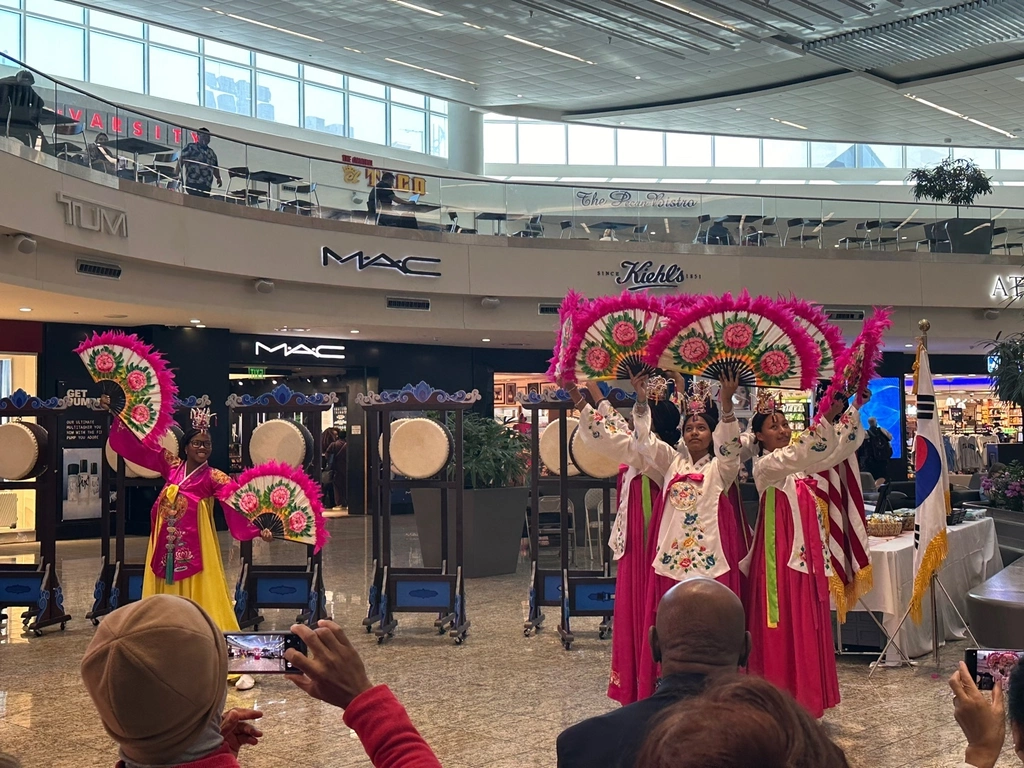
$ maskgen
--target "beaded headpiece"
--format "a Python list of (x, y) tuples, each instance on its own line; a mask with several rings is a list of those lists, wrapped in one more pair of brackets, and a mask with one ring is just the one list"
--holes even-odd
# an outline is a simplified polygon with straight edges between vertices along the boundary
[(190, 415), (191, 424), (193, 428), (202, 432), (209, 431), (212, 419), (210, 408), (197, 408), (191, 408)]
[(770, 414), (778, 410), (780, 399), (779, 393), (766, 388), (759, 388), (757, 395), (757, 404), (756, 409), (758, 413), (765, 414)]
[(695, 415), (707, 412), (711, 400), (712, 390), (710, 382), (704, 379), (700, 379), (694, 378), (689, 385), (689, 391), (685, 403), (685, 410), (687, 415)]
[(649, 399), (659, 402), (667, 397), (668, 389), (668, 382), (663, 376), (655, 375), (649, 378), (647, 384), (647, 394)]

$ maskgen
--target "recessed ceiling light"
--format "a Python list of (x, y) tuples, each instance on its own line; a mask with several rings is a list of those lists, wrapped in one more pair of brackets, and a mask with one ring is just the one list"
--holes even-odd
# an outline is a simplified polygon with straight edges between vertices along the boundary
[(291, 331), (296, 332), (306, 332), (310, 330), (309, 328), (295, 327), (291, 329)]
[(343, 46), (343, 49), (354, 53), (360, 54), (364, 53), (362, 51), (351, 47), (345, 46)]
[(906, 349), (907, 348), (913, 348), (914, 345), (909, 343), (904, 345)]
[(32, 311), (32, 308), (28, 307), (23, 307), (19, 308), (20, 313), (21, 312), (27, 313)]
[(738, 107), (737, 108), (736, 106), (735, 111), (742, 111), (742, 108)]
[(358, 334), (361, 332), (358, 330), (354, 329), (349, 332), (352, 334)]
[(636, 80), (640, 80), (642, 79), (641, 76), (637, 75), (634, 79)]
[(482, 338), (482, 342), (489, 342), (492, 341), (488, 338)]
[(723, 22), (718, 21), (702, 15), (677, 5), (666, 0), (652, 0), (656, 3), (697, 19), (704, 21), (718, 27), (726, 29), (733, 32), (739, 32), (736, 28), (729, 25)]
[(270, 24), (246, 17), (209, 8), (204, 6), (203, 10), (209, 11), (214, 13), (258, 26), (316, 42), (324, 42), (323, 39), (315, 37)]
[(199, 324), (202, 322), (201, 320), (192, 318), (189, 322), (194, 325)]
[(540, 49), (560, 56), (591, 65), (595, 65), (596, 63), (554, 48), (535, 43), (518, 37), (506, 34), (505, 38), (531, 47)]
[(799, 129), (804, 130), (808, 130), (807, 127), (796, 123), (785, 120), (780, 119), (773, 117), (769, 117), (768, 119), (775, 122)]
[(516, 98), (523, 98), (523, 94), (518, 94), (517, 93)]
[(476, 83), (463, 78), (445, 73), (392, 58), (385, 58), (386, 61), (440, 76), (440, 77), (473, 85), (479, 85)]
[(485, 30), (485, 27), (480, 26), (469, 22), (463, 22), (463, 25), (476, 29), (481, 30)]
[(328, 380), (327, 378), (323, 378), (322, 382), (326, 384), (327, 382), (328, 384)]
[(625, 121), (621, 121), (617, 124), (621, 125), (625, 125)]
[(394, 3), (410, 9), (418, 11), (437, 17), (441, 17), (445, 15), (440, 12), (430, 9), (408, 2), (405, 0), (390, 0)]
[(199, 329), (203, 329), (207, 327), (205, 324), (197, 324), (195, 327)]
[(108, 314), (103, 316), (107, 319), (124, 319), (129, 316), (126, 314)]
[(934, 103), (909, 93), (902, 94), (907, 98), (929, 107), (987, 129), (993, 131), (1011, 139), (1019, 138), (1017, 135), (993, 126), (971, 117), (951, 109)]

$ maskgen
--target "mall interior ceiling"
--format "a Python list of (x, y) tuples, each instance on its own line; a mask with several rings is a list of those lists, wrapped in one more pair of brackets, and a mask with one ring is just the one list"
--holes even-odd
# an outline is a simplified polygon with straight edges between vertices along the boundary
[(401, 82), (405, 87), (491, 111), (539, 119), (559, 119), (634, 127), (777, 138), (1008, 147), (1024, 134), (1024, 0), (955, 3), (920, 0), (587, 0), (506, 0), (497, 3), (462, 0), (332, 0), (314, 3), (291, 0), (216, 0), (209, 5), (168, 0), (90, 0), (87, 5), (388, 83)]

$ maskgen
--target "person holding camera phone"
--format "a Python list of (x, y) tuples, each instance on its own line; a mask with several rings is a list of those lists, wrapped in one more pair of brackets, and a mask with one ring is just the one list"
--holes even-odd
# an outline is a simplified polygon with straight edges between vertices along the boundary
[(1019, 663), (1014, 666), (1004, 687), (1002, 679), (994, 679), (991, 701), (979, 690), (966, 663), (961, 661), (948, 682), (953, 694), (954, 717), (968, 741), (963, 766), (967, 768), (994, 768), (1004, 745), (1006, 728), (1005, 710), (1008, 710), (1014, 752), (1020, 762), (1024, 764), (1024, 670)]

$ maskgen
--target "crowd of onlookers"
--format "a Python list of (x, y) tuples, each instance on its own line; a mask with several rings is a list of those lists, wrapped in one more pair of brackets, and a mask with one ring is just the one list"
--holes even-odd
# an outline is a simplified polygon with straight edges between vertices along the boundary
[[(741, 603), (729, 589), (710, 579), (694, 578), (679, 583), (664, 596), (650, 632), (650, 650), (662, 667), (662, 681), (654, 696), (570, 727), (557, 738), (558, 768), (618, 767), (671, 768), (843, 768), (849, 765), (841, 748), (831, 741), (825, 729), (786, 693), (762, 679), (740, 673), (751, 647)], [(120, 746), (119, 768), (158, 766), (194, 768), (233, 768), (243, 747), (258, 745), (263, 734), (256, 724), (263, 713), (250, 709), (227, 709), (227, 647), (222, 633), (197, 603), (163, 594), (121, 608), (105, 617), (80, 664), (82, 679), (106, 731)], [(339, 626), (322, 620), (316, 628), (296, 624), (292, 629), (306, 645), (306, 654), (290, 648), (285, 657), (302, 673), (289, 678), (308, 695), (343, 710), (343, 722), (355, 732), (376, 768), (436, 768), (440, 761), (412, 723), (403, 706), (385, 685), (372, 685), (360, 657)], [(991, 697), (979, 690), (963, 662), (950, 680), (954, 716), (968, 740), (963, 766), (993, 768), (1003, 750), (1008, 709), (1013, 748), (1024, 763), (1024, 670), (1017, 666), (1011, 674), (1005, 691), (998, 680)], [(0, 754), (0, 768), (18, 768), (17, 758)]]

